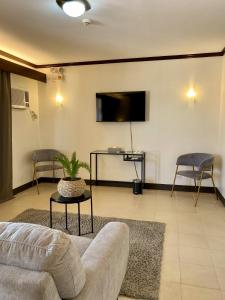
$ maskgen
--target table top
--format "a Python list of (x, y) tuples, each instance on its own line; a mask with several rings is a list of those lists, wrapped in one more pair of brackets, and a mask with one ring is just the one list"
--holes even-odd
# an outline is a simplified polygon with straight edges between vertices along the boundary
[(91, 191), (87, 190), (85, 190), (83, 194), (81, 196), (75, 197), (65, 197), (61, 196), (58, 192), (53, 193), (50, 198), (50, 200), (55, 202), (67, 204), (78, 203), (83, 202), (91, 198), (92, 194), (91, 195)]
[(107, 150), (95, 150), (89, 153), (92, 154), (98, 154), (113, 155), (131, 155), (142, 156), (146, 153), (142, 151), (128, 151), (114, 152), (110, 152)]

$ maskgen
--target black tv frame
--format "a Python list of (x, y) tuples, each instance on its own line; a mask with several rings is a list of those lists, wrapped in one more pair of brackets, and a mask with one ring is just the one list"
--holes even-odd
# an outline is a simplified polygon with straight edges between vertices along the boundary
[[(146, 91), (142, 91), (144, 90), (140, 91), (132, 91), (114, 92), (106, 92), (96, 93), (96, 122), (113, 122), (117, 123), (130, 122), (145, 122), (146, 120)], [(140, 120), (133, 118), (134, 119), (124, 120), (107, 120), (103, 120), (99, 118), (98, 103), (98, 95), (100, 96), (104, 96), (116, 94), (126, 95), (133, 94), (140, 94), (140, 93), (144, 94), (144, 106), (142, 102), (142, 104), (144, 109), (144, 118)]]

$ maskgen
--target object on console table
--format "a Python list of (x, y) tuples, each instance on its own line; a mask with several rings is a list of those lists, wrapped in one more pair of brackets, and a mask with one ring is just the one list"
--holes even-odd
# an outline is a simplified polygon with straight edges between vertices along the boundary
[(109, 147), (108, 150), (109, 153), (120, 153), (125, 151), (120, 147), (117, 147), (115, 146), (113, 147)]

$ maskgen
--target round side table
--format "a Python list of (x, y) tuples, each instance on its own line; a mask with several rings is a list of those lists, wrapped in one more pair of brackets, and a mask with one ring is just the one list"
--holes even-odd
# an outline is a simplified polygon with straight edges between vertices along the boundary
[(65, 197), (61, 196), (58, 192), (53, 193), (50, 198), (50, 228), (52, 228), (52, 202), (64, 204), (65, 206), (65, 216), (66, 226), (66, 230), (68, 230), (67, 210), (67, 205), (72, 204), (77, 204), (78, 206), (78, 221), (79, 237), (81, 234), (81, 227), (80, 220), (81, 222), (80, 215), (80, 203), (86, 201), (90, 199), (91, 201), (91, 233), (93, 233), (93, 212), (92, 195), (91, 191), (87, 190), (85, 190), (83, 194), (81, 196), (77, 197)]

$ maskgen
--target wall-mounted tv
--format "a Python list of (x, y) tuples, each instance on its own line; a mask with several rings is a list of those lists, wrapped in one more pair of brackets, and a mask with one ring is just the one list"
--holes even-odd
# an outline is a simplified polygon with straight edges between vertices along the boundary
[(145, 121), (145, 107), (146, 91), (137, 91), (133, 92), (124, 92), (102, 93), (96, 93), (96, 122), (114, 122)]

